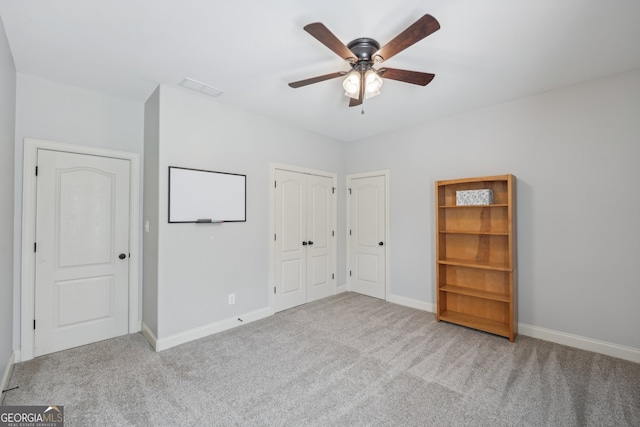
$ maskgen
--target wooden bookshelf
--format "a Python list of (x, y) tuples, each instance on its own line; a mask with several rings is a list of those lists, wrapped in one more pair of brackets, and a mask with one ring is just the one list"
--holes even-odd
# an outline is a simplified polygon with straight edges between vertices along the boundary
[[(514, 341), (517, 334), (517, 319), (516, 284), (517, 274), (515, 250), (516, 244), (515, 210), (516, 180), (513, 174), (440, 181), (435, 183), (436, 205), (436, 235), (437, 321), (445, 321), (507, 337), (510, 341)], [(489, 204), (461, 206), (456, 204), (456, 191), (488, 189), (493, 190), (493, 203)]]

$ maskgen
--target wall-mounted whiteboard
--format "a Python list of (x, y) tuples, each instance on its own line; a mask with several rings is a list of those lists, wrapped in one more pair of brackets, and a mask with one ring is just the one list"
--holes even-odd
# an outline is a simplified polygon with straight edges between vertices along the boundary
[(246, 222), (246, 175), (200, 170), (169, 166), (169, 210), (168, 223), (217, 222)]

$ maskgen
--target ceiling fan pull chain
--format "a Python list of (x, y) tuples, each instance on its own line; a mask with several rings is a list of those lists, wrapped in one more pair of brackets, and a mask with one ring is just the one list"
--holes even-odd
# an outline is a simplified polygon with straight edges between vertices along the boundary
[(362, 106), (361, 115), (364, 115), (365, 113), (363, 108)]

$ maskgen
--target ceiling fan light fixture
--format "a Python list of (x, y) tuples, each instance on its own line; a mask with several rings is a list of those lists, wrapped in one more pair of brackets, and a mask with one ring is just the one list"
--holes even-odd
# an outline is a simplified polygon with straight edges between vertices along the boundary
[(380, 89), (383, 82), (381, 78), (374, 69), (370, 69), (366, 71), (364, 78), (365, 78), (365, 98), (367, 99), (380, 94)]
[(380, 94), (380, 92), (379, 90), (373, 91), (366, 90), (364, 94), (365, 99), (367, 99), (371, 98)]
[(355, 99), (359, 99), (360, 81), (361, 78), (360, 73), (355, 70), (349, 73), (343, 83), (343, 87), (345, 91), (345, 96)]

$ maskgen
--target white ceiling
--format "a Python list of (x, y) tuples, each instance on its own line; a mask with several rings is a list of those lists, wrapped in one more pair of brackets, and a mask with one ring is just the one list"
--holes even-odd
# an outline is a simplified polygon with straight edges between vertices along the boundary
[[(175, 86), (188, 77), (224, 91), (216, 101), (347, 142), (454, 114), (629, 70), (640, 67), (640, 0), (403, 0), (391, 1), (369, 0), (261, 0), (239, 1), (201, 0), (0, 0), (0, 12), (18, 72), (144, 102), (159, 83)], [(435, 79), (426, 88), (385, 79), (380, 96), (364, 101), (364, 116), (360, 107), (349, 108), (339, 78), (296, 89), (287, 86), (288, 82), (349, 69), (348, 64), (302, 29), (310, 22), (322, 22), (345, 44), (358, 37), (372, 37), (383, 45), (425, 13), (435, 16), (442, 29), (385, 62), (384, 66), (435, 73)]]

